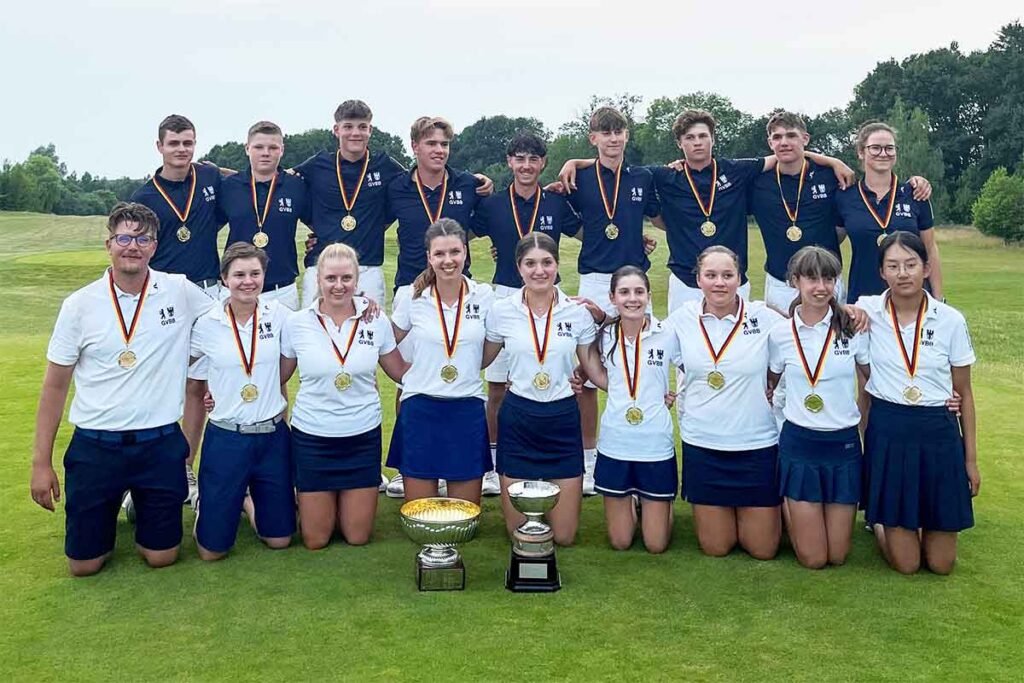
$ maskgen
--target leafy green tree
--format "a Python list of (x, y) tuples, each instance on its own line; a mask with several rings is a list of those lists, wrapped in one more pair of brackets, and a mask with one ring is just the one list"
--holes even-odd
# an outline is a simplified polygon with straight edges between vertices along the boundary
[(728, 97), (715, 93), (700, 91), (672, 98), (662, 96), (652, 101), (648, 108), (645, 120), (634, 136), (646, 162), (661, 163), (680, 158), (681, 154), (671, 131), (672, 124), (678, 115), (688, 109), (703, 109), (712, 113), (716, 121), (715, 151), (718, 156), (729, 157), (744, 156), (741, 150), (749, 150), (751, 146), (748, 128), (754, 120), (750, 115), (736, 108)]
[(538, 119), (530, 117), (518, 117), (512, 118), (502, 115), (488, 117), (483, 117), (458, 133), (452, 141), (450, 163), (453, 168), (470, 170), (475, 172), (495, 164), (507, 167), (505, 150), (509, 140), (519, 131), (531, 131), (546, 140), (550, 139), (550, 134)]
[[(294, 167), (310, 157), (324, 150), (336, 150), (338, 145), (337, 139), (329, 129), (312, 129), (296, 134), (285, 134), (284, 139), (285, 150), (281, 164), (286, 168)], [(249, 162), (242, 142), (228, 142), (213, 146), (202, 159), (210, 161), (221, 167), (240, 170), (248, 167)], [(411, 162), (399, 137), (374, 128), (369, 144), (371, 151), (383, 150), (405, 166), (409, 166)]]
[(982, 233), (1000, 238), (1007, 244), (1024, 242), (1024, 176), (1010, 176), (1004, 168), (997, 168), (985, 183), (972, 209), (974, 224)]
[(933, 187), (932, 206), (937, 219), (945, 218), (948, 208), (948, 197), (944, 183), (945, 169), (941, 151), (929, 141), (930, 126), (928, 116), (918, 108), (908, 111), (901, 98), (897, 98), (886, 119), (896, 129), (899, 152), (895, 172), (901, 178), (919, 175), (927, 178)]

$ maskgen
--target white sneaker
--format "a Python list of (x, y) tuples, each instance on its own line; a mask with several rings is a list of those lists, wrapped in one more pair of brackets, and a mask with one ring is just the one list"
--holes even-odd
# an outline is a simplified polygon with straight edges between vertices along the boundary
[(386, 476), (383, 472), (381, 475), (381, 481), (377, 490), (381, 493), (386, 492), (389, 481)]
[(390, 498), (404, 498), (404, 481), (401, 473), (397, 473), (388, 483), (386, 487), (386, 496)]
[(593, 473), (586, 470), (583, 475), (582, 494), (584, 496), (592, 496), (596, 495), (595, 485), (595, 481)]
[(196, 475), (191, 465), (186, 464), (185, 468), (188, 487), (188, 493), (183, 503), (188, 505), (194, 510), (196, 509), (199, 493), (198, 483)]
[(500, 494), (500, 482), (499, 475), (493, 470), (484, 475), (482, 482), (482, 496), (496, 496)]
[(447, 497), (447, 481), (443, 479), (438, 479), (438, 497)]
[(130, 491), (126, 491), (123, 496), (121, 507), (125, 512), (127, 521), (133, 525), (135, 522), (135, 508)]

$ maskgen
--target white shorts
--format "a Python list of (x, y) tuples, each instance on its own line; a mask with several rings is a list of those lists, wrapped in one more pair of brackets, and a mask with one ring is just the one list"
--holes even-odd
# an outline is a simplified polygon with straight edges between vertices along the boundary
[(213, 300), (220, 302), (225, 301), (229, 295), (229, 291), (219, 280), (218, 283), (206, 286), (200, 286), (200, 289)]
[[(383, 311), (385, 304), (385, 294), (383, 268), (379, 266), (359, 266), (359, 289), (364, 295), (377, 303)], [(306, 267), (302, 280), (302, 306), (308, 306), (319, 294), (317, 276), (317, 266)]]
[[(764, 300), (767, 305), (788, 316), (790, 304), (800, 295), (798, 290), (766, 273), (764, 296)], [(836, 281), (834, 291), (837, 302), (841, 305), (845, 303), (845, 286), (841, 278)]]
[(612, 274), (600, 273), (589, 273), (579, 275), (579, 286), (577, 296), (591, 300), (601, 308), (607, 315), (618, 315), (616, 310), (610, 299), (610, 285)]
[[(484, 371), (484, 377), (487, 382), (500, 383), (507, 383), (508, 379), (508, 358), (506, 350), (503, 347), (495, 359)], [(520, 290), (503, 285), (494, 284), (495, 300), (506, 298)]]
[[(703, 292), (698, 288), (689, 287), (673, 274), (670, 273), (669, 280), (668, 303), (668, 313), (670, 314), (677, 308), (688, 301), (699, 301), (703, 296)], [(750, 281), (740, 286), (737, 291), (742, 298), (749, 301), (750, 299)]]
[(264, 290), (259, 297), (263, 301), (276, 301), (293, 311), (298, 310), (299, 305), (298, 288), (294, 282), (288, 285), (269, 290)]
[[(395, 290), (392, 302), (392, 313), (395, 311), (400, 300), (410, 298), (413, 292), (412, 285), (402, 285)], [(412, 361), (411, 345), (408, 336), (400, 343), (396, 346), (405, 359), (410, 362)]]

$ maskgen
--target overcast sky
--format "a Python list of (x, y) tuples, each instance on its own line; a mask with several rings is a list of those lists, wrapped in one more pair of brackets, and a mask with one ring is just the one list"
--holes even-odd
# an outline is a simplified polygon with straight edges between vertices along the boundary
[(168, 113), (185, 113), (197, 126), (200, 152), (219, 142), (242, 139), (250, 123), (269, 118), (292, 132), (331, 125), (334, 107), (344, 99), (363, 98), (373, 108), (377, 127), (406, 137), (410, 121), (422, 114), (444, 115), (459, 129), (485, 115), (536, 116), (552, 129), (574, 116), (593, 94), (635, 93), (649, 100), (701, 90), (721, 92), (742, 109), (758, 116), (777, 105), (812, 114), (848, 103), (854, 86), (880, 61), (959, 43), (963, 51), (987, 48), (1001, 26), (1024, 15), (1019, 0), (814, 2), (621, 0), (611, 3), (574, 0), (425, 0), (399, 3), (392, 0), (262, 2), (254, 0), (181, 0), (152, 7), (138, 0), (26, 1), (5, 10), (0, 35), (5, 96), (0, 111), (0, 159), (23, 160), (32, 148), (52, 141), (69, 169), (113, 176), (142, 177), (160, 165), (154, 146), (157, 122)]

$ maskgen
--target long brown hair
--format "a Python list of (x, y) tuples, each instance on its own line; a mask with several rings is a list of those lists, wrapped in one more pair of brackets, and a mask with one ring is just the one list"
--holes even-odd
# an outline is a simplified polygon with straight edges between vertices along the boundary
[[(450, 236), (460, 238), (465, 249), (467, 240), (465, 231), (457, 221), (449, 218), (440, 218), (428, 227), (424, 237), (425, 249), (429, 257), (430, 244), (435, 238)], [(417, 277), (413, 283), (413, 298), (419, 298), (424, 291), (436, 283), (436, 274), (428, 262), (427, 266)]]
[[(608, 328), (613, 342), (607, 353), (607, 357), (614, 365), (614, 352), (618, 342), (620, 319), (619, 315), (607, 317), (602, 323), (598, 331), (598, 346), (599, 354), (604, 355), (605, 351), (603, 347), (604, 341), (603, 331)], [(637, 266), (627, 265), (621, 267), (614, 272), (611, 278), (609, 290), (610, 295), (614, 293), (619, 282), (623, 277), (632, 276), (640, 277), (644, 283), (649, 295), (651, 290), (650, 281), (646, 272)]]
[[(819, 246), (805, 246), (792, 256), (788, 264), (787, 281), (790, 285), (795, 287), (797, 278), (827, 279), (838, 280), (842, 273), (841, 262), (833, 253)], [(836, 338), (851, 338), (855, 333), (852, 320), (838, 303), (833, 293), (828, 302), (833, 314), (831, 325)], [(799, 293), (789, 306), (789, 317), (792, 318), (801, 299)]]

